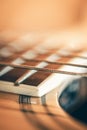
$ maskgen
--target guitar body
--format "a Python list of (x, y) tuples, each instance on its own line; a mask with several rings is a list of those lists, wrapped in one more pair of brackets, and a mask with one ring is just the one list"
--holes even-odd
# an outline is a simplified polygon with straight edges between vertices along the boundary
[[(68, 130), (66, 129), (82, 130), (82, 129), (86, 130), (87, 128), (86, 124), (84, 124), (74, 118), (65, 112), (64, 111), (60, 106), (56, 106), (48, 105), (44, 106), (40, 105), (34, 105), (24, 104), (20, 104), (17, 102), (17, 98), (15, 95), (12, 99), (12, 95), (4, 93), (0, 93), (0, 117), (1, 115), (0, 122), (0, 129), (5, 130), (9, 130), (13, 129), (13, 130), (17, 129), (25, 130), (23, 129), (29, 130), (27, 129), (37, 130), (41, 129), (42, 130), (50, 130), (55, 129)], [(50, 98), (51, 101), (52, 97), (52, 95)]]

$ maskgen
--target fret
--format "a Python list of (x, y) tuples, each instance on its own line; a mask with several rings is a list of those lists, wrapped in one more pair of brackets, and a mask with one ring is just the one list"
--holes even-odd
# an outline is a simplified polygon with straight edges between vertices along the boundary
[[(70, 64), (73, 64), (74, 62), (75, 66), (69, 66), (69, 65), (68, 66), (65, 66), (65, 68), (64, 68), (65, 71), (70, 71), (71, 72), (71, 71), (77, 73), (81, 71), (86, 74), (87, 73), (87, 62), (86, 61), (87, 61), (87, 59), (81, 59), (81, 58), (77, 58), (77, 59), (74, 58), (70, 61)], [(61, 68), (59, 70), (62, 70)], [(80, 64), (80, 65), (79, 64)], [(78, 66), (79, 65), (79, 66)], [(85, 76), (86, 76), (86, 75)]]
[(13, 55), (13, 53), (10, 49), (10, 48), (5, 47), (1, 49), (0, 50), (0, 56), (8, 58), (6, 57), (9, 57)]
[[(87, 52), (77, 51), (70, 51), (66, 49), (58, 48), (47, 48), (43, 46), (43, 43), (45, 42), (40, 43), (32, 39), (29, 41), (29, 37), (27, 40), (24, 36), (23, 40), (22, 38), (20, 38), (2, 47), (0, 47), (0, 83), (1, 85), (0, 90), (5, 91), (9, 91), (9, 92), (21, 94), (31, 96), (35, 96), (40, 97), (47, 93), (53, 89), (59, 86), (63, 83), (68, 79), (71, 80), (69, 79), (75, 78), (81, 76), (87, 76), (87, 70), (86, 72), (87, 64)], [(35, 43), (29, 45), (29, 43), (30, 42), (32, 41)], [(24, 41), (25, 43), (27, 45), (24, 45)]]
[(39, 53), (40, 54), (45, 54), (49, 52), (53, 53), (51, 48), (51, 50), (50, 50), (43, 47), (39, 45), (39, 46), (34, 47), (34, 51)]
[(31, 70), (35, 70), (44, 72), (57, 73), (71, 75), (75, 75), (86, 76), (87, 73), (78, 73), (80, 72), (76, 73), (74, 72), (64, 71), (57, 70), (50, 68), (52, 69), (46, 68), (40, 68), (31, 66), (23, 65), (10, 64), (6, 63), (7, 64), (3, 63), (0, 63), (1, 66), (5, 66), (8, 65), (15, 68), (19, 68)]
[(11, 70), (10, 68), (10, 71), (6, 72), (4, 75), (0, 76), (0, 80), (12, 82), (15, 82), (26, 70), (27, 69), (22, 69), (16, 68)]
[[(15, 82), (16, 85), (24, 81), (23, 80), (25, 80), (26, 78), (32, 75), (37, 72), (36, 70), (32, 70), (31, 72), (29, 71), (28, 72), (25, 72), (25, 74), (22, 73), (23, 74), (23, 76), (21, 76), (21, 77), (19, 76), (20, 78)], [(60, 58), (57, 55), (53, 54), (47, 57), (47, 60), (55, 60), (57, 59)], [(48, 63), (42, 62), (37, 65), (37, 67), (44, 67), (48, 65)], [(43, 80), (50, 75), (50, 73), (49, 74), (46, 74), (44, 76), (42, 76), (43, 77), (41, 81)], [(36, 79), (39, 79), (37, 77), (39, 77), (39, 74), (37, 74), (38, 76), (35, 75), (36, 76)], [(30, 62), (28, 64), (30, 64)], [(9, 77), (9, 75), (7, 77)], [(38, 80), (40, 82), (40, 80)], [(26, 63), (23, 63), (26, 64)], [(43, 72), (42, 75), (43, 75)], [(5, 80), (6, 80), (6, 77)], [(46, 55), (47, 56), (47, 55)], [(34, 63), (35, 64), (35, 63)], [(39, 73), (39, 72), (38, 72)], [(31, 77), (32, 78), (32, 77)], [(2, 78), (3, 79), (3, 78)], [(28, 80), (29, 81), (29, 80)], [(35, 82), (34, 82), (35, 83)], [(33, 84), (32, 85), (33, 85)], [(35, 84), (34, 85), (35, 85)]]
[(75, 52), (65, 49), (61, 49), (58, 51), (58, 55), (65, 56), (66, 57), (72, 55), (74, 52), (75, 54)]
[(37, 57), (37, 53), (32, 50), (30, 50), (21, 55), (22, 58), (26, 60), (27, 59), (33, 59)]
[[(15, 81), (15, 85), (19, 85), (21, 83), (26, 79), (38, 71), (34, 70), (30, 70), (32, 71), (28, 70), (26, 71)], [(37, 62), (33, 62), (31, 61), (29, 62), (30, 61), (26, 62), (25, 61), (24, 65), (30, 65), (35, 66), (36, 64), (36, 66), (44, 67), (45, 64), (40, 64), (40, 63), (37, 65)]]
[[(0, 64), (2, 65), (6, 65), (14, 67), (23, 68), (27, 68), (28, 70), (28, 67), (26, 66), (19, 66), (11, 64), (1, 62)], [(80, 65), (76, 64), (76, 61), (75, 64), (69, 64), (65, 63), (65, 65), (68, 65), (80, 67), (85, 67), (86, 69), (87, 66), (84, 65)], [(64, 63), (60, 63), (54, 62), (56, 64), (62, 64)], [(32, 66), (31, 68), (33, 69)], [(49, 62), (48, 60), (47, 62)], [(51, 61), (50, 63), (52, 63)], [(35, 61), (34, 60), (34, 62), (35, 62)]]
[[(36, 71), (34, 74), (27, 78), (25, 78), (27, 79), (23, 81), (22, 84), (32, 85), (33, 86), (37, 86), (42, 82), (49, 76), (50, 76), (51, 73), (49, 72), (43, 73), (45, 72), (41, 72), (37, 71), (39, 72)], [(42, 70), (43, 70), (43, 69), (42, 68)]]
[[(68, 72), (67, 73), (63, 71), (55, 71), (54, 69), (51, 69), (51, 70), (47, 69), (46, 70), (44, 69), (44, 71), (46, 71), (47, 73), (41, 73), (41, 72), (37, 72), (37, 73), (35, 73), (36, 72), (36, 70), (35, 71), (34, 70), (32, 72), (34, 72), (34, 73), (32, 73), (32, 76), (30, 76), (29, 78), (27, 78), (28, 79), (24, 78), (25, 76), (22, 74), (25, 73), (25, 75), (26, 75), (25, 71), (19, 75), (18, 77), (20, 77), (21, 75), (23, 75), (24, 77), (23, 77), (24, 79), (22, 80), (22, 82), (23, 84), (32, 85), (33, 86), (33, 85), (36, 86), (38, 85), (50, 75), (50, 72), (52, 73), (53, 72), (53, 73), (56, 73), (57, 72), (57, 73), (65, 73), (65, 74), (71, 74), (71, 75), (86, 75), (86, 74), (82, 74), (82, 73), (72, 73), (72, 72)], [(49, 66), (48, 64), (49, 68), (52, 68), (53, 67), (53, 68), (58, 68), (58, 66), (54, 65), (53, 66)], [(40, 71), (43, 71), (43, 70), (41, 70), (41, 68), (40, 68)], [(24, 82), (23, 80), (25, 80)], [(6, 76), (9, 77), (9, 76)], [(17, 78), (15, 79), (16, 80)], [(18, 72), (18, 70), (17, 71)], [(14, 72), (16, 72), (14, 71)], [(87, 66), (86, 66), (87, 67)], [(34, 69), (34, 68), (33, 68)], [(39, 70), (39, 69), (38, 69)], [(35, 74), (34, 73), (35, 73)], [(20, 78), (19, 78), (20, 79)], [(5, 79), (6, 80), (6, 79)], [(26, 80), (25, 79), (26, 79)], [(16, 84), (16, 83), (15, 84)]]
[[(71, 58), (75, 57), (83, 59), (87, 59), (87, 50), (86, 52), (82, 51), (74, 51), (64, 50), (64, 53), (63, 50), (59, 50), (61, 51), (57, 52), (58, 55), (65, 58)], [(83, 53), (82, 54), (82, 52), (83, 52)]]
[[(0, 72), (0, 76), (4, 75), (5, 74), (11, 70), (13, 69), (13, 67), (7, 66), (5, 68), (4, 66)], [(25, 61), (20, 58), (18, 58), (9, 63), (18, 64), (19, 64), (19, 65), (25, 62)]]
[[(1, 49), (3, 50), (0, 50), (0, 59), (1, 57), (3, 61), (3, 58), (6, 60), (12, 61), (10, 60), (15, 59), (17, 58), (22, 56), (21, 55), (25, 54), (27, 50), (25, 50), (19, 51), (19, 52), (14, 50), (14, 48), (9, 48), (8, 46), (4, 48)], [(7, 52), (4, 50), (7, 50), (9, 54), (8, 56)], [(28, 51), (30, 49), (31, 51), (31, 48), (28, 48)], [(6, 54), (7, 54), (7, 55), (6, 56)], [(7, 58), (8, 58), (8, 59), (7, 60)]]
[[(21, 64), (25, 61), (22, 59), (17, 57), (22, 57), (20, 56), (26, 53), (24, 49), (23, 52), (22, 50), (19, 54), (19, 52), (14, 55), (7, 57), (9, 58), (4, 57), (0, 57), (1, 58), (0, 61), (4, 61), (3, 60), (6, 62), (15, 63), (17, 63), (17, 60), (21, 59), (22, 62), (18, 63)], [(9, 67), (2, 67), (1, 69), (0, 76), (3, 75), (12, 69), (14, 68), (7, 66)], [(31, 57), (27, 56), (31, 59), (32, 58), (33, 60), (34, 56), (33, 58), (32, 55), (29, 56)], [(32, 53), (30, 50), (30, 54)], [(35, 56), (37, 56), (36, 54)], [(4, 50), (5, 50), (5, 49), (4, 48)]]
[[(30, 50), (23, 54), (22, 57), (23, 58), (27, 60), (29, 59), (33, 59), (37, 57), (35, 56), (40, 56), (41, 55), (46, 57), (48, 55), (52, 54), (53, 52), (39, 46), (34, 46), (33, 49)], [(52, 50), (52, 49), (51, 48), (51, 50)], [(32, 58), (32, 56), (33, 56), (33, 57)]]
[[(12, 57), (10, 57), (8, 59), (6, 58), (4, 59), (5, 63), (7, 61), (11, 63), (21, 64), (24, 63), (25, 61), (22, 59), (21, 58), (17, 58), (18, 57), (18, 55), (14, 55)], [(12, 67), (3, 67), (0, 73), (0, 75), (3, 75), (12, 69)], [(31, 59), (32, 58), (33, 59), (34, 57), (31, 57), (31, 54), (29, 58)], [(41, 57), (41, 55), (39, 55), (38, 57)], [(42, 57), (45, 57), (46, 55), (45, 56), (42, 56)], [(37, 55), (35, 55), (37, 57)], [(31, 53), (31, 52), (30, 52)], [(17, 59), (16, 58), (17, 58)]]
[[(34, 62), (29, 62), (29, 61), (28, 62), (24, 62), (21, 58), (18, 58), (12, 62), (12, 63), (20, 64), (24, 62), (24, 64), (35, 65), (35, 63)], [(9, 66), (4, 68), (4, 70), (2, 72), (0, 72), (0, 76), (4, 75), (6, 73), (13, 69), (12, 67), (9, 67)], [(33, 73), (30, 73), (30, 75), (33, 74)], [(36, 71), (34, 71), (34, 74)], [(40, 55), (39, 55), (40, 58)], [(13, 74), (15, 74), (13, 73)], [(44, 56), (43, 57), (44, 57)], [(13, 71), (14, 72), (14, 71)], [(26, 72), (26, 71), (25, 72)], [(22, 73), (23, 74), (23, 73)], [(8, 77), (9, 77), (9, 76)]]
[[(5, 63), (8, 62), (10, 63), (16, 59), (18, 57), (15, 55), (11, 55), (13, 56), (9, 56), (9, 58), (4, 57), (0, 57), (0, 61), (2, 62), (3, 60)], [(0, 67), (0, 76), (4, 74), (12, 69), (12, 67), (7, 66), (5, 67)]]
[(87, 68), (87, 65), (75, 64), (63, 62), (56, 61), (55, 63), (55, 61), (51, 61), (39, 59), (33, 59), (35, 60), (31, 59), (27, 61), (31, 61), (35, 63), (36, 62), (37, 63), (41, 62), (45, 62), (49, 64), (60, 65), (67, 65), (71, 66), (80, 67)]
[[(50, 56), (50, 55), (53, 53), (48, 50), (44, 53), (42, 53), (39, 51), (34, 50), (34, 47), (33, 50), (27, 52), (21, 56), (24, 60), (28, 60), (32, 59), (30, 60), (35, 59), (43, 59)], [(53, 52), (56, 52), (57, 48), (56, 50)]]
[[(45, 72), (39, 72), (39, 71), (35, 71), (33, 70), (34, 73), (31, 76), (30, 75), (26, 78), (26, 80), (23, 81), (22, 83), (27, 84), (28, 85), (38, 86), (39, 84), (42, 83), (44, 80), (46, 80), (46, 78), (48, 78), (48, 76), (50, 76), (51, 74), (49, 71), (45, 73)], [(41, 69), (41, 68), (47, 68), (48, 67), (48, 68), (54, 68), (54, 69), (58, 69), (58, 65), (55, 65), (55, 64), (54, 65), (53, 64), (52, 65), (43, 61), (37, 66), (36, 67), (39, 67)], [(48, 57), (47, 60), (49, 60), (49, 61), (51, 60), (54, 61), (60, 58), (56, 56), (55, 54)], [(29, 76), (30, 76), (30, 77)]]
[(14, 55), (13, 55), (7, 58), (5, 57), (1, 57), (0, 61), (3, 62), (4, 61), (5, 62), (9, 62), (10, 63), (14, 62), (18, 59), (22, 59), (22, 60), (24, 59), (20, 58), (20, 56), (16, 54)]
[[(29, 79), (31, 81), (30, 77), (36, 73), (38, 71), (36, 70), (30, 70), (32, 71), (28, 71), (21, 76), (15, 83), (16, 85), (20, 85), (18, 84), (23, 83), (23, 81), (27, 79), (28, 77), (28, 81), (30, 84)], [(47, 64), (44, 64), (40, 67), (43, 67)], [(32, 84), (31, 84), (29, 85), (34, 85)], [(41, 64), (40, 63), (40, 65), (41, 65)], [(37, 77), (37, 79), (38, 79), (38, 78)]]
[[(24, 51), (20, 52), (21, 53), (17, 52), (14, 52), (12, 48), (9, 48), (8, 46), (4, 48), (1, 49), (3, 50), (0, 50), (0, 61), (4, 61), (3, 60), (6, 62), (12, 62), (13, 61), (22, 55), (23, 52), (24, 54)], [(7, 48), (8, 52), (8, 53), (11, 54), (6, 56), (7, 52), (5, 51)], [(2, 52), (3, 52), (3, 53), (2, 54)]]
[[(57, 55), (61, 57), (68, 58), (78, 57), (77, 58), (87, 59), (87, 50), (86, 52), (82, 51), (70, 51), (66, 49), (66, 50), (61, 49), (59, 48), (53, 49), (49, 49), (43, 48), (41, 53), (39, 54), (43, 53), (43, 49), (45, 49), (45, 53), (43, 54), (47, 53), (51, 54), (55, 52), (56, 56)], [(55, 50), (56, 50), (57, 51), (55, 51)], [(63, 51), (64, 51), (64, 52), (63, 53)], [(82, 52), (83, 52), (83, 53), (82, 54)]]
[(75, 54), (74, 52), (73, 54), (66, 56), (68, 55), (58, 54), (58, 55), (65, 58), (71, 58), (75, 57), (83, 59), (87, 59), (87, 55)]
[(7, 73), (13, 69), (13, 67), (7, 66), (5, 68), (4, 66), (0, 72), (0, 77)]
[(9, 47), (10, 45), (11, 49), (12, 47), (15, 52), (21, 52), (26, 51), (31, 48), (31, 49), (35, 46), (37, 46), (39, 41), (41, 40), (39, 39), (37, 34), (29, 33), (27, 34), (26, 34), (11, 42), (10, 41)]
[[(14, 56), (15, 58), (14, 57), (15, 61), (14, 59), (11, 63), (16, 64), (20, 64), (18, 65), (23, 64), (28, 64), (26, 65), (30, 64), (28, 65), (34, 65), (36, 64), (32, 62), (28, 62), (28, 63), (23, 60), (24, 59), (18, 58), (16, 60), (16, 55)], [(13, 69), (13, 67), (7, 66), (8, 67), (4, 67), (4, 69), (0, 72), (0, 76), (5, 75), (7, 72), (11, 71), (12, 73), (14, 75), (14, 71), (17, 71), (15, 70), (13, 70), (13, 72), (12, 71), (11, 70)], [(23, 74), (22, 72), (20, 76)], [(10, 58), (13, 59), (13, 57)], [(27, 71), (22, 71), (25, 72)], [(9, 77), (9, 76), (8, 75), (8, 77)]]
[[(28, 78), (28, 81), (29, 81), (29, 77), (35, 74), (34, 73), (36, 73), (37, 72), (37, 70), (26, 71), (28, 72), (22, 75), (21, 77), (19, 77), (19, 79), (15, 82), (16, 85), (18, 85)], [(36, 67), (40, 67), (40, 68), (43, 68), (49, 64), (43, 61), (39, 63), (39, 62), (33, 62), (34, 64), (36, 63)], [(51, 55), (46, 58), (47, 60), (55, 60), (58, 59), (59, 57), (54, 54)], [(42, 82), (45, 79), (45, 77), (47, 77), (47, 75), (45, 74), (45, 77), (42, 79)], [(39, 77), (39, 75), (36, 77), (36, 79), (39, 79), (37, 77)], [(41, 58), (41, 57), (38, 57)], [(24, 82), (25, 83), (26, 81)], [(31, 79), (30, 80), (31, 81)], [(40, 55), (41, 56), (41, 55)], [(45, 55), (44, 56), (45, 56)], [(46, 55), (47, 56), (47, 55)], [(45, 58), (45, 57), (44, 57)], [(32, 60), (31, 61), (32, 61)], [(33, 60), (34, 61), (34, 60)], [(34, 78), (35, 79), (35, 78)], [(40, 80), (39, 80), (40, 81)], [(29, 83), (29, 82), (28, 83)], [(35, 83), (35, 82), (34, 83)]]
[[(39, 37), (35, 34), (36, 35), (29, 33), (31, 34), (27, 34), (21, 37), (20, 37), (17, 39), (13, 41), (9, 42), (9, 44), (5, 44), (6, 45), (2, 47), (0, 47), (0, 54), (1, 52), (3, 57), (5, 56), (8, 57), (6, 56), (11, 54), (9, 53), (12, 53), (17, 54), (15, 53), (19, 54), (19, 52), (22, 56), (22, 53), (27, 52), (25, 51), (30, 50), (34, 47), (37, 46), (37, 41), (41, 40), (37, 38)], [(1, 44), (1, 45), (5, 45), (3, 44)], [(6, 54), (7, 52), (7, 55)]]

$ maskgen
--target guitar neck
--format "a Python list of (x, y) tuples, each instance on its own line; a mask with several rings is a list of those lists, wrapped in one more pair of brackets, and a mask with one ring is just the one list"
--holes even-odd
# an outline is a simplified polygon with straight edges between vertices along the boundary
[(31, 42), (32, 41), (28, 39), (24, 41), (23, 37), (21, 40), (19, 39), (12, 42), (10, 42), (6, 44), (1, 44), (0, 47), (0, 91), (13, 93), (37, 97), (41, 97), (49, 92), (54, 89), (61, 86), (62, 84), (66, 84), (66, 81), (69, 82), (74, 78), (77, 78), (81, 76), (86, 76), (87, 60), (87, 52), (77, 50), (70, 51), (69, 49), (58, 47), (51, 48), (47, 46), (44, 46), (43, 42), (39, 41), (36, 40), (36, 39)]

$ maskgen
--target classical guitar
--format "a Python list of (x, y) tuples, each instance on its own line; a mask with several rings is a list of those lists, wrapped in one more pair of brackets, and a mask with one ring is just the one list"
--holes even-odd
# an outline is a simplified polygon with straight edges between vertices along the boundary
[[(83, 50), (70, 50), (66, 48), (56, 47), (52, 48), (44, 46), (43, 42), (39, 41), (37, 43), (37, 41), (33, 43), (32, 40), (24, 40), (22, 36), (21, 40), (20, 38), (8, 43), (4, 44), (0, 44), (0, 82), (1, 102), (1, 108), (7, 109), (10, 105), (7, 101), (4, 105), (3, 103), (5, 100), (14, 102), (12, 106), (11, 107), (11, 109), (15, 109), (13, 107), (16, 101), (16, 110), (18, 105), (22, 104), (23, 110), (27, 112), (31, 111), (31, 117), (34, 117), (33, 112), (34, 112), (38, 113), (39, 109), (42, 113), (48, 111), (48, 115), (52, 114), (46, 108), (46, 110), (42, 110), (42, 108), (45, 109), (44, 106), (43, 105), (54, 108), (54, 110), (57, 114), (57, 109), (59, 110), (60, 107), (59, 102), (60, 102), (59, 98), (61, 97), (61, 93), (68, 87), (66, 86), (70, 84), (74, 81), (87, 76), (87, 52)], [(72, 127), (72, 129), (80, 129), (80, 127), (73, 120), (72, 123), (69, 121)], [(40, 123), (39, 127), (39, 122), (34, 119), (34, 123), (36, 126), (35, 130), (36, 129), (42, 128)], [(66, 124), (65, 127), (67, 128), (62, 128), (62, 127), (54, 123), (52, 126), (53, 130), (55, 125), (56, 128), (65, 129), (67, 129), (68, 127)], [(49, 125), (47, 128), (47, 124), (43, 125), (45, 123), (42, 123), (43, 129), (51, 129)], [(33, 125), (33, 118), (29, 123), (31, 128), (34, 129), (32, 123)], [(28, 105), (31, 104), (35, 105), (36, 110), (31, 110), (32, 105)], [(57, 115), (53, 111), (52, 109), (53, 115), (54, 116), (56, 121)], [(29, 128), (28, 124), (22, 127), (27, 129)], [(86, 129), (86, 127), (85, 126), (80, 124), (82, 129)], [(66, 104), (66, 98), (64, 97), (65, 98), (61, 101)], [(30, 108), (26, 110), (26, 106), (27, 104)], [(73, 88), (73, 92), (74, 91), (78, 90), (74, 87)], [(61, 110), (67, 118), (65, 119), (68, 119), (65, 113)], [(37, 109), (37, 104), (40, 105)], [(71, 129), (70, 124), (68, 128)], [(49, 116), (45, 119), (48, 120)], [(17, 129), (19, 127), (14, 127), (15, 128)], [(64, 125), (65, 123), (67, 121), (64, 121)], [(44, 115), (42, 115), (43, 119)], [(36, 124), (38, 124), (38, 128), (37, 126)], [(12, 124), (11, 128), (13, 128)], [(3, 121), (1, 121), (2, 123), (3, 124)], [(3, 128), (3, 125), (2, 126), (1, 128)], [(5, 105), (8, 104), (7, 106)], [(5, 110), (0, 110), (3, 111)], [(72, 125), (75, 124), (74, 126)]]

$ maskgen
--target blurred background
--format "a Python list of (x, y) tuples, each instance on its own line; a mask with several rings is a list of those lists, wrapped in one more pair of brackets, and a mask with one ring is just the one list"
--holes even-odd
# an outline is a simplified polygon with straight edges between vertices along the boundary
[[(11, 41), (8, 39), (15, 39), (15, 37), (18, 37), (25, 34), (33, 32), (38, 33), (39, 31), (39, 34), (43, 32), (46, 33), (48, 33), (49, 32), (53, 34), (47, 39), (50, 39), (51, 43), (56, 42), (57, 44), (55, 45), (59, 45), (60, 43), (67, 44), (71, 46), (75, 45), (83, 47), (83, 43), (84, 44), (86, 45), (87, 41), (87, 35), (86, 37), (87, 31), (87, 0), (0, 0), (0, 41)], [(50, 38), (51, 36), (51, 40)]]
[(22, 31), (52, 31), (64, 29), (70, 26), (75, 25), (82, 23), (87, 19), (87, 14), (85, 13), (87, 9), (87, 1), (85, 0), (0, 0), (0, 30), (6, 29), (5, 30)]

